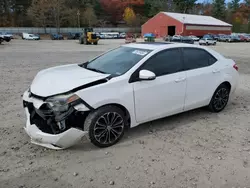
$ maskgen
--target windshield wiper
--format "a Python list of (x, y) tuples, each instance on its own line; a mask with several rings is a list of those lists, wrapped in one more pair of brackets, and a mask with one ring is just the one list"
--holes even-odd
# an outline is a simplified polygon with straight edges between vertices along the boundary
[(102, 74), (107, 74), (107, 73), (97, 69), (93, 68), (84, 67), (85, 69), (90, 70), (95, 72), (104, 73)]
[(77, 65), (79, 66), (85, 68), (89, 62), (88, 61), (80, 64)]

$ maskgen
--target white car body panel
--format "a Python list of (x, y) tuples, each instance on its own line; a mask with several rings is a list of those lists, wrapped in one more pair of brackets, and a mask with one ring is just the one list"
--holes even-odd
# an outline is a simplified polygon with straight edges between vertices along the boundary
[[(104, 83), (98, 84), (78, 90), (73, 93), (79, 96), (84, 101), (89, 105), (82, 103), (73, 107), (78, 111), (84, 113), (91, 110), (89, 106), (94, 110), (105, 105), (117, 105), (121, 106), (127, 110), (130, 116), (130, 127), (134, 127), (142, 123), (196, 108), (208, 105), (216, 88), (225, 81), (231, 83), (231, 94), (235, 91), (238, 81), (238, 72), (232, 67), (235, 63), (233, 60), (227, 59), (213, 50), (199, 46), (195, 47), (188, 44), (172, 44), (160, 45), (136, 43), (131, 43), (124, 46), (130, 47), (154, 50), (148, 54), (129, 70), (124, 74), (108, 80)], [(154, 80), (140, 81), (130, 83), (129, 80), (132, 74), (149, 58), (160, 51), (178, 47), (188, 47), (204, 49), (213, 55), (219, 61), (208, 67), (184, 71), (158, 77)], [(31, 85), (30, 91), (37, 96), (47, 97), (64, 93), (98, 80), (107, 78), (110, 74), (104, 74), (91, 71), (74, 64), (46, 69), (38, 73)], [(44, 133), (38, 129), (37, 125), (31, 125), (28, 120), (25, 129), (31, 138), (33, 143), (38, 144), (53, 149), (67, 148), (73, 145), (81, 139), (88, 132), (81, 130), (71, 128), (61, 134), (55, 135)], [(23, 96), (23, 100), (33, 103), (34, 107), (38, 108), (46, 102), (29, 95), (29, 91), (26, 91)], [(29, 114), (26, 108), (27, 119), (29, 119)]]
[(186, 85), (186, 72), (179, 73), (158, 77), (154, 80), (146, 82), (137, 82), (133, 83), (134, 91), (135, 109), (137, 123), (142, 123), (174, 114), (179, 113), (183, 111), (184, 105)]
[[(104, 74), (103, 74), (91, 71), (88, 70), (80, 67), (76, 64), (71, 64), (73, 65), (67, 65), (49, 68), (39, 72), (33, 81), (30, 88), (32, 93), (36, 95), (38, 95), (44, 97), (67, 92), (77, 87), (96, 81), (104, 78), (110, 75)], [(74, 80), (74, 82), (71, 81)]]

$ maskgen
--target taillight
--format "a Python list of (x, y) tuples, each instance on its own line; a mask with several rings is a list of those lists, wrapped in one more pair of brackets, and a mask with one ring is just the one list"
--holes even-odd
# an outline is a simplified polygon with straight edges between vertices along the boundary
[(237, 72), (239, 68), (238, 68), (237, 64), (234, 64), (233, 67)]

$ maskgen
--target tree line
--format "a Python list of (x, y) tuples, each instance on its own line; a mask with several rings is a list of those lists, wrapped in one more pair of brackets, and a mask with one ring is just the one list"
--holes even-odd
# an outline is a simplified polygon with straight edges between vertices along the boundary
[(126, 25), (132, 27), (139, 27), (147, 20), (161, 11), (185, 13), (204, 15), (209, 15), (232, 24), (234, 32), (250, 32), (250, 0), (245, 0), (242, 2), (239, 0), (233, 0), (227, 4), (224, 0), (206, 0), (202, 3), (198, 3), (197, 0), (0, 0), (0, 27), (30, 27), (34, 26), (41, 27), (55, 27), (59, 29), (61, 27), (105, 27), (110, 26), (114, 27), (122, 25), (122, 26)]

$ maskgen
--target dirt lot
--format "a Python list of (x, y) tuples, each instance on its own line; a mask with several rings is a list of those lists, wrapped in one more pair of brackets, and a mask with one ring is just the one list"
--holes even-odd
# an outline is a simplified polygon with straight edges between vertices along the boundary
[(21, 96), (39, 70), (49, 67), (63, 64), (83, 62), (105, 50), (112, 48), (124, 42), (120, 40), (110, 41), (103, 41), (97, 46), (83, 46), (74, 41), (30, 41), (14, 40), (7, 44), (0, 45), (0, 117), (1, 121), (0, 128), (0, 188), (81, 188), (104, 188), (108, 187), (125, 188), (144, 188), (148, 187), (165, 188), (179, 188), (183, 187), (214, 188), (250, 187), (250, 119), (249, 115), (250, 109), (250, 43), (226, 44), (219, 44), (213, 48), (227, 56), (232, 58), (239, 64), (240, 72), (240, 85), (233, 100), (224, 111), (218, 114), (210, 113), (202, 109), (192, 111), (139, 126), (127, 132), (123, 140), (115, 146), (104, 149), (97, 148), (85, 140), (74, 147), (67, 150), (59, 151), (48, 150), (38, 146), (30, 144), (28, 136), (24, 133), (25, 117), (23, 109)]

